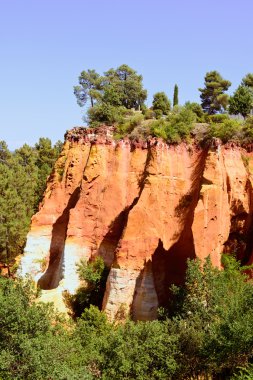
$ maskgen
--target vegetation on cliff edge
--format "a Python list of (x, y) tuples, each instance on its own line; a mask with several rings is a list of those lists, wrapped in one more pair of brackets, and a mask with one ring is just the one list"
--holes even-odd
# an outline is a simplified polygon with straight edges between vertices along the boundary
[[(74, 93), (80, 106), (90, 104), (87, 110), (87, 121), (92, 128), (101, 124), (114, 125), (116, 129), (115, 138), (122, 138), (126, 136), (135, 139), (144, 139), (148, 136), (160, 137), (170, 143), (177, 143), (183, 140), (189, 141), (192, 137), (198, 140), (204, 140), (214, 137), (218, 137), (224, 142), (234, 140), (238, 143), (244, 143), (246, 137), (244, 133), (245, 119), (249, 117), (253, 109), (253, 89), (252, 80), (253, 74), (248, 74), (243, 78), (241, 83), (231, 97), (226, 92), (232, 83), (225, 79), (216, 71), (207, 72), (204, 79), (204, 87), (199, 89), (200, 93), (201, 105), (197, 103), (186, 102), (184, 106), (178, 105), (178, 85), (174, 86), (173, 101), (173, 108), (165, 92), (154, 93), (152, 105), (149, 109), (145, 104), (148, 92), (143, 88), (142, 77), (135, 70), (124, 64), (115, 69), (110, 69), (101, 76), (94, 70), (82, 71), (79, 77), (79, 85), (74, 87)], [(199, 133), (194, 133), (196, 126)], [(238, 116), (238, 120), (233, 119)], [(248, 126), (253, 124), (248, 122)], [(202, 127), (199, 123), (203, 123)]]

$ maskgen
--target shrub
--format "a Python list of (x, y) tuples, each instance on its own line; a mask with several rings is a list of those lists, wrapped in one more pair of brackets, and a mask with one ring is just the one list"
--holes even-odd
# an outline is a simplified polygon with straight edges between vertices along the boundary
[(103, 123), (110, 125), (114, 123), (118, 123), (123, 122), (124, 118), (125, 113), (126, 115), (127, 109), (124, 107), (120, 106), (116, 107), (109, 104), (103, 103), (98, 103), (93, 107), (88, 110), (88, 119), (91, 127), (95, 127)]
[(252, 364), (248, 366), (249, 367), (239, 369), (237, 373), (230, 379), (232, 380), (252, 380), (253, 378), (253, 366)]
[(200, 260), (188, 261), (185, 285), (182, 289), (174, 287), (173, 291), (175, 296), (174, 305), (175, 314), (172, 320), (172, 332), (178, 331), (182, 357), (182, 367), (178, 378), (184, 378), (188, 376), (195, 379), (198, 374), (209, 379), (211, 374), (219, 374), (221, 378), (227, 378), (236, 371), (237, 367), (245, 367), (253, 356), (253, 336), (251, 325), (253, 318), (253, 286), (244, 273), (247, 267), (243, 268), (232, 256), (224, 255), (222, 260), (224, 271), (213, 267), (209, 257), (203, 265)]
[(147, 140), (147, 139), (151, 134), (150, 125), (142, 125), (135, 127), (129, 136), (130, 140), (140, 141), (141, 140)]
[(133, 131), (135, 127), (140, 126), (142, 122), (144, 119), (144, 117), (142, 113), (136, 113), (132, 116), (131, 116), (124, 121), (124, 122), (119, 124), (117, 127), (116, 134), (118, 138), (121, 138), (127, 135)]
[(83, 347), (83, 353), (88, 359), (90, 365), (102, 379), (118, 380), (122, 379), (137, 380), (142, 380), (146, 379), (155, 380), (164, 380), (171, 379), (178, 366), (176, 360), (177, 352), (177, 337), (169, 333), (167, 322), (140, 322), (136, 323), (129, 321), (123, 324), (110, 325), (103, 314), (93, 308), (86, 309), (78, 323), (76, 333), (80, 340)]
[(178, 143), (180, 142), (180, 138), (179, 134), (176, 129), (172, 127), (170, 123), (164, 119), (160, 119), (152, 122), (150, 128), (151, 134), (154, 136), (159, 137), (163, 139), (172, 143)]
[(162, 119), (152, 122), (151, 127), (151, 131), (154, 136), (160, 137), (169, 142), (174, 143), (179, 143), (183, 139), (187, 140), (190, 136), (193, 127), (193, 123), (196, 119), (196, 115), (190, 110), (184, 107), (175, 106), (173, 111), (166, 119)]
[(210, 121), (210, 122), (215, 123), (222, 123), (228, 120), (230, 120), (228, 114), (213, 114), (215, 115), (210, 115), (208, 116)]
[(190, 110), (195, 114), (197, 118), (196, 121), (200, 123), (205, 122), (205, 115), (202, 108), (200, 104), (193, 102), (186, 102), (185, 104), (185, 108)]
[(62, 325), (69, 328), (65, 330), (61, 327), (60, 318), (53, 311), (51, 305), (35, 302), (37, 293), (34, 285), (30, 280), (22, 281), (18, 279), (14, 281), (0, 277), (0, 378), (8, 380), (15, 379), (40, 380), (49, 379), (60, 380), (64, 379), (69, 380), (87, 380), (91, 378), (86, 368), (81, 352), (81, 347), (78, 340), (74, 338), (71, 332), (71, 325), (66, 320), (61, 319)]
[(241, 123), (236, 120), (229, 119), (222, 121), (224, 122), (216, 123), (211, 123), (209, 130), (209, 136), (212, 137), (220, 138), (221, 139), (223, 143), (225, 143), (232, 139), (239, 140), (241, 131)]
[(101, 308), (105, 289), (106, 285), (106, 282), (109, 271), (101, 257), (96, 257), (94, 261), (88, 262), (81, 260), (77, 267), (77, 271), (81, 280), (84, 282), (84, 285), (80, 287), (74, 295), (65, 294), (65, 299), (68, 305), (72, 310), (74, 317), (79, 317), (85, 309), (91, 305)]
[(242, 127), (242, 137), (245, 143), (250, 142), (253, 140), (253, 116), (249, 116), (245, 121)]
[(155, 111), (154, 109), (154, 113), (157, 120), (158, 119), (162, 118), (163, 114), (162, 110), (158, 109), (156, 109)]
[(155, 117), (155, 112), (151, 109), (147, 109), (143, 112), (145, 120), (152, 119), (156, 118)]

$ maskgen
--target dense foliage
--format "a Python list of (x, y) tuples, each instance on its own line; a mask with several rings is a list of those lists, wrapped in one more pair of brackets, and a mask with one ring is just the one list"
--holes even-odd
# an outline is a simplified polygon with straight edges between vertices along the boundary
[(91, 125), (95, 126), (102, 122), (110, 124), (121, 120), (128, 109), (137, 109), (143, 105), (147, 97), (147, 93), (142, 84), (142, 76), (137, 74), (137, 72), (128, 66), (124, 64), (115, 69), (111, 69), (105, 72), (103, 76), (101, 76), (93, 70), (83, 71), (79, 77), (79, 85), (74, 87), (74, 93), (80, 106), (84, 106), (89, 98), (91, 106), (88, 110), (88, 119)]
[(114, 138), (119, 139), (127, 136), (131, 139), (144, 140), (149, 136), (159, 137), (170, 143), (178, 143), (182, 140), (188, 141), (192, 138), (200, 142), (206, 142), (213, 138), (218, 138), (225, 143), (231, 140), (241, 143), (248, 143), (253, 134), (250, 130), (252, 123), (248, 121), (253, 111), (253, 74), (249, 73), (242, 80), (240, 85), (230, 97), (226, 92), (231, 84), (221, 76), (219, 72), (213, 71), (206, 73), (204, 80), (204, 87), (199, 89), (201, 101), (201, 105), (195, 102), (186, 102), (184, 106), (178, 105), (178, 86), (174, 85), (173, 100), (173, 109), (165, 92), (160, 91), (154, 94), (151, 108), (147, 107), (144, 102), (148, 94), (143, 88), (141, 75), (127, 65), (123, 64), (116, 69), (110, 69), (101, 76), (93, 70), (83, 71), (79, 77), (79, 85), (73, 88), (79, 105), (84, 106), (89, 99), (90, 106), (87, 110), (88, 122), (92, 128), (103, 124), (114, 125), (116, 130)]
[(249, 87), (240, 85), (236, 90), (233, 95), (229, 100), (229, 113), (232, 114), (236, 115), (240, 114), (244, 117), (245, 117), (250, 114), (250, 112), (253, 106), (253, 93), (250, 89)]
[[(185, 284), (182, 288), (172, 287), (173, 299), (168, 310), (160, 310), (160, 320), (148, 322), (133, 322), (128, 320), (124, 323), (110, 323), (103, 312), (94, 306), (86, 307), (79, 319), (74, 323), (55, 314), (50, 306), (36, 302), (36, 291), (29, 280), (22, 281), (0, 278), (0, 379), (20, 379), (67, 380), (78, 379), (131, 380), (151, 380), (216, 379), (251, 379), (252, 371), (251, 362), (253, 358), (253, 290), (252, 281), (247, 278), (244, 268), (230, 256), (224, 256), (223, 260), (224, 270), (219, 270), (213, 267), (208, 258), (203, 267), (199, 261), (189, 261)], [(80, 265), (80, 274), (97, 286), (103, 271), (101, 261), (96, 261), (89, 265)]]
[(0, 237), (0, 262), (5, 263), (9, 268), (9, 264), (13, 263), (14, 258), (22, 252), (29, 227), (31, 216), (35, 213), (42, 198), (46, 183), (47, 176), (50, 174), (54, 163), (59, 154), (61, 147), (61, 143), (57, 142), (53, 148), (50, 140), (46, 138), (40, 138), (35, 147), (31, 147), (26, 144), (12, 153), (8, 149), (6, 143), (0, 140)]
[(155, 94), (154, 95), (152, 104), (152, 108), (155, 113), (156, 117), (158, 118), (164, 115), (168, 115), (171, 107), (170, 102), (167, 96), (164, 92), (159, 92)]
[(66, 300), (69, 306), (72, 311), (73, 317), (80, 317), (84, 310), (91, 305), (95, 306), (101, 309), (102, 307), (103, 296), (105, 291), (107, 277), (109, 272), (108, 268), (105, 265), (104, 260), (100, 257), (96, 257), (94, 260), (87, 263), (85, 260), (81, 260), (77, 266), (77, 270), (79, 277), (83, 284), (74, 295), (65, 294)]
[(211, 71), (206, 74), (205, 79), (205, 87), (199, 89), (201, 96), (200, 94), (202, 108), (209, 114), (211, 115), (226, 109), (228, 102), (228, 95), (224, 93), (226, 92), (232, 83), (227, 80), (223, 79), (220, 74), (216, 71)]

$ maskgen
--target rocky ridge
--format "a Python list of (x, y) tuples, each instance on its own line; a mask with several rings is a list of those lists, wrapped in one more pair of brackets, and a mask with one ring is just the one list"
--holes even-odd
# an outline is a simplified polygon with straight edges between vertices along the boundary
[(66, 133), (63, 150), (48, 181), (46, 192), (38, 213), (33, 216), (24, 255), (21, 261), (20, 274), (32, 276), (42, 289), (42, 299), (54, 301), (60, 310), (66, 310), (62, 298), (62, 291), (75, 292), (80, 284), (75, 265), (83, 258), (91, 260), (98, 255), (102, 256), (110, 270), (103, 302), (103, 308), (111, 320), (123, 309), (137, 320), (148, 320), (156, 318), (158, 305), (166, 305), (170, 285), (183, 283), (187, 259), (197, 257), (202, 260), (209, 255), (214, 265), (221, 268), (221, 252), (234, 252), (244, 264), (252, 262), (253, 197), (252, 184), (252, 153), (232, 144), (224, 146), (217, 139), (204, 148), (189, 144), (169, 145), (157, 138), (150, 138), (145, 141), (132, 141), (126, 138), (119, 141), (113, 140), (113, 128), (104, 126), (97, 129), (75, 128)]

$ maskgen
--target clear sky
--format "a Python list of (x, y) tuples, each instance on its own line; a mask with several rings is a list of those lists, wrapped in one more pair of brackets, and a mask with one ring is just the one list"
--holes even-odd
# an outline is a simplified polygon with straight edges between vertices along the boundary
[(179, 100), (182, 105), (186, 100), (199, 101), (198, 88), (202, 86), (205, 73), (211, 70), (218, 70), (224, 78), (232, 81), (231, 92), (238, 86), (243, 76), (249, 72), (253, 72), (253, 0), (97, 0), (0, 0), (0, 138), (6, 141), (11, 149), (21, 146), (25, 142), (33, 144), (41, 137), (49, 137), (53, 142), (63, 138), (65, 131), (77, 125), (83, 125), (81, 108), (77, 105), (73, 92), (73, 86), (78, 84), (78, 77), (81, 71), (93, 68), (102, 73), (112, 67), (125, 63), (137, 70), (144, 77), (144, 85), (149, 94), (148, 102), (151, 104), (153, 94), (158, 91), (164, 91), (172, 98), (174, 83), (179, 85)]

